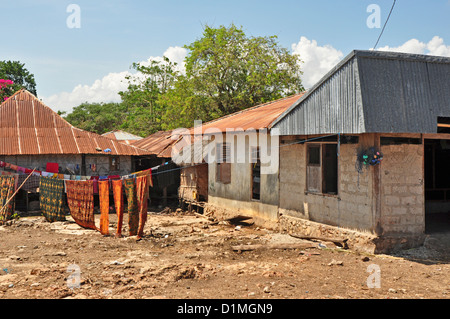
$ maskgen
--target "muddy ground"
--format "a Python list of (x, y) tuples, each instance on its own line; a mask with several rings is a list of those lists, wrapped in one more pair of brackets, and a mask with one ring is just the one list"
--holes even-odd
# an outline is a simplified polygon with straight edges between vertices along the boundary
[[(103, 236), (97, 231), (80, 228), (69, 216), (65, 222), (47, 223), (42, 216), (22, 216), (9, 225), (0, 226), (0, 299), (57, 299), (61, 298), (90, 299), (129, 299), (152, 298), (183, 299), (280, 299), (327, 298), (374, 299), (399, 298), (450, 299), (450, 261), (448, 249), (448, 235), (430, 237), (424, 246), (394, 255), (370, 255), (342, 249), (329, 242), (308, 241), (251, 225), (251, 220), (241, 225), (184, 212), (154, 212), (149, 213), (145, 229), (145, 237), (139, 241), (134, 237), (127, 236), (127, 217), (125, 214), (123, 237)], [(235, 245), (259, 244), (285, 244), (304, 243), (306, 248), (270, 249), (266, 248), (247, 251), (232, 250)], [(111, 214), (110, 219), (110, 233), (115, 234), (116, 214)], [(100, 215), (96, 215), (98, 226)]]

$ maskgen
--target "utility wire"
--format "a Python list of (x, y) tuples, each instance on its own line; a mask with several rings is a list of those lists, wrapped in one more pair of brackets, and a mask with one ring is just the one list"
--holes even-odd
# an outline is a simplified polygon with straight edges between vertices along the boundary
[(389, 19), (396, 3), (396, 0), (394, 0), (393, 3), (393, 4), (390, 11), (385, 23), (379, 36), (373, 49), (374, 50), (375, 50), (384, 31), (388, 21), (389, 21)]

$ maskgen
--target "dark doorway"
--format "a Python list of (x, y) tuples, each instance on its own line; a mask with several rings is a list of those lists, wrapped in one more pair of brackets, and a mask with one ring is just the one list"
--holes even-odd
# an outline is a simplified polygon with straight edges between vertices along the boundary
[(323, 179), (322, 192), (328, 194), (338, 194), (338, 172), (337, 149), (337, 144), (323, 144)]
[(450, 231), (450, 140), (429, 139), (425, 141), (424, 148), (425, 164), (424, 162), (425, 174), (425, 232), (430, 233)]

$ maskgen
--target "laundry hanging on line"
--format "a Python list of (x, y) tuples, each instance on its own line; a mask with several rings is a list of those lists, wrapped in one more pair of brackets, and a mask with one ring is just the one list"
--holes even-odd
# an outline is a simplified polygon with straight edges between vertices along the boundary
[[(23, 174), (29, 175), (32, 171), (34, 176), (41, 176), (61, 179), (64, 180), (84, 180), (99, 179), (97, 180), (106, 179), (110, 180), (117, 179), (122, 179), (135, 178), (143, 175), (147, 175), (149, 179), (149, 185), (153, 187), (153, 175), (159, 175), (163, 174), (165, 176), (164, 179), (168, 180), (172, 180), (172, 176), (168, 175), (176, 165), (172, 161), (166, 162), (160, 165), (151, 168), (125, 175), (92, 176), (86, 175), (61, 174), (54, 171), (56, 166), (52, 165), (48, 166), (54, 172), (47, 171), (33, 170), (26, 168), (13, 164), (2, 161), (0, 161), (0, 168), (6, 168), (11, 169)], [(164, 167), (168, 165), (171, 168)], [(51, 162), (46, 164), (52, 164)], [(166, 182), (162, 182), (163, 184)]]

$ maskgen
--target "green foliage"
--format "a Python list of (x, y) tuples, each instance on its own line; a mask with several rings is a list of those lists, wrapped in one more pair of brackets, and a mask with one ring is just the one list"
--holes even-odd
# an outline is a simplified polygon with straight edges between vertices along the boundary
[(194, 88), (194, 93), (207, 97), (211, 108), (210, 115), (214, 117), (222, 116), (259, 104), (280, 98), (303, 90), (300, 77), (299, 56), (290, 54), (285, 48), (280, 47), (276, 40), (276, 36), (266, 37), (248, 37), (241, 28), (232, 25), (228, 27), (213, 28), (206, 26), (202, 38), (185, 47), (190, 51), (186, 59), (186, 77), (191, 81)]
[(77, 127), (84, 130), (101, 134), (117, 129), (121, 126), (125, 118), (125, 114), (123, 105), (119, 103), (83, 103), (73, 109), (71, 113), (64, 117), (68, 122)]
[(162, 118), (165, 111), (159, 100), (163, 96), (170, 90), (171, 90), (176, 82), (179, 75), (176, 69), (176, 63), (171, 62), (167, 57), (163, 57), (163, 61), (152, 60), (147, 63), (133, 63), (132, 68), (136, 70), (136, 74), (127, 78), (129, 82), (128, 89), (119, 93), (122, 99), (122, 103), (127, 111), (127, 115), (122, 125), (123, 129), (133, 134), (146, 136), (157, 131), (162, 129)]
[(189, 51), (185, 61), (186, 74), (180, 74), (177, 70), (177, 65), (164, 56), (163, 61), (155, 60), (144, 63), (133, 63), (131, 67), (136, 73), (128, 78), (128, 89), (119, 93), (122, 99), (121, 104), (82, 104), (65, 118), (74, 125), (86, 130), (102, 133), (119, 128), (137, 135), (146, 136), (157, 131), (193, 126), (195, 120), (209, 121), (243, 109), (303, 91), (299, 56), (291, 54), (277, 43), (277, 36), (263, 37), (248, 37), (240, 27), (232, 26), (215, 28), (205, 26), (203, 37), (184, 47)]
[(29, 72), (25, 67), (25, 64), (18, 61), (0, 61), (0, 79), (6, 79), (14, 81), (13, 88), (14, 93), (22, 88), (24, 88), (34, 95), (37, 95), (36, 90), (36, 85), (34, 75)]

